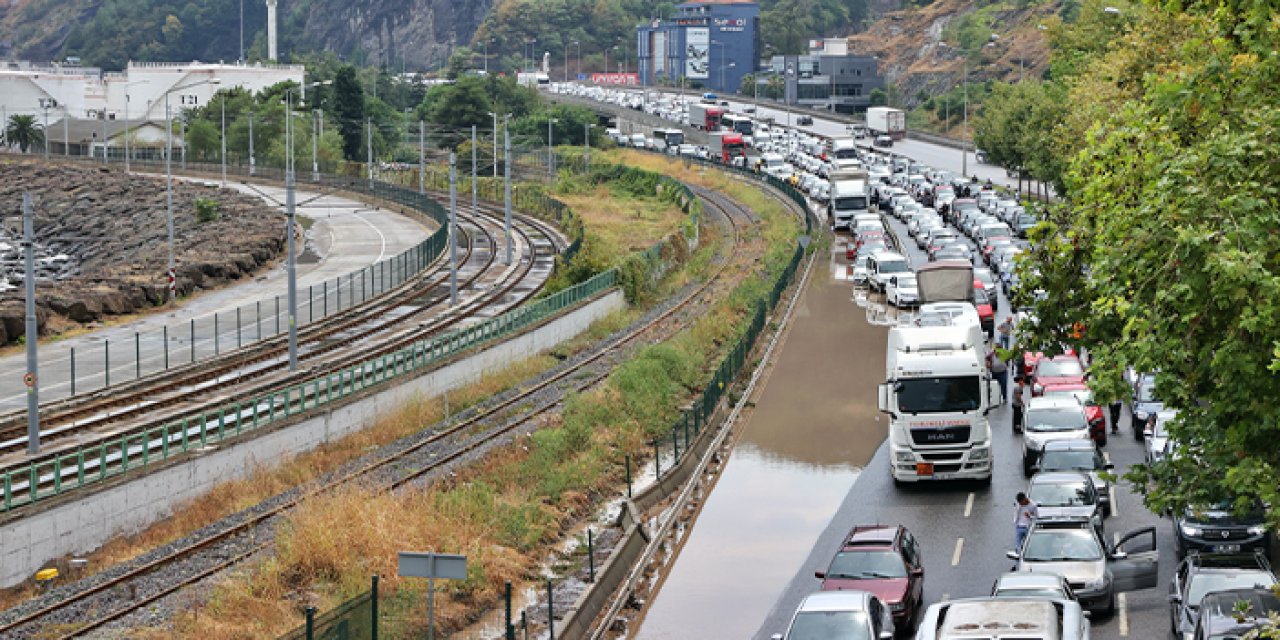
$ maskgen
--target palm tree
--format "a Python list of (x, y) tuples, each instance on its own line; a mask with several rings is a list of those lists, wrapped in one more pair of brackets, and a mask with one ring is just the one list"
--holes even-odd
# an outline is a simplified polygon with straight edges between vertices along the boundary
[(34, 115), (13, 115), (9, 119), (4, 131), (4, 138), (5, 144), (11, 147), (17, 145), (24, 154), (31, 148), (44, 143), (44, 132), (37, 124)]

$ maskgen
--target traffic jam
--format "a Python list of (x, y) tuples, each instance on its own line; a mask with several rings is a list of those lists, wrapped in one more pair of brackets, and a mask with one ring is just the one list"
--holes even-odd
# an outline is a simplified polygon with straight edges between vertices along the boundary
[[(1140, 493), (1121, 478), (1130, 464), (1157, 463), (1176, 449), (1165, 427), (1177, 414), (1160, 403), (1155, 374), (1129, 371), (1127, 401), (1102, 407), (1088, 390), (1088, 356), (1066, 347), (1059, 356), (1020, 350), (1019, 326), (1034, 320), (1033, 308), (1013, 308), (1011, 299), (1020, 286), (1018, 256), (1029, 251), (1028, 231), (1038, 223), (1034, 209), (992, 183), (927, 166), (890, 151), (901, 134), (870, 113), (867, 127), (849, 127), (849, 136), (821, 136), (800, 126), (781, 127), (746, 103), (732, 106), (719, 98), (596, 88), (570, 84), (551, 89), (644, 112), (672, 121), (672, 127), (645, 134), (609, 132), (618, 144), (745, 167), (787, 181), (810, 196), (812, 208), (836, 230), (830, 268), (851, 286), (851, 298), (870, 322), (888, 327), (885, 382), (871, 391), (887, 426), (887, 440), (852, 489), (857, 503), (846, 521), (842, 510), (775, 606), (765, 637), (793, 640), (840, 638), (1172, 638), (1203, 640), (1242, 637), (1280, 610), (1265, 515), (1270, 505), (1259, 503), (1243, 514), (1232, 496), (1179, 513), (1154, 514), (1143, 507)], [(681, 126), (707, 132), (709, 145), (690, 145)]]

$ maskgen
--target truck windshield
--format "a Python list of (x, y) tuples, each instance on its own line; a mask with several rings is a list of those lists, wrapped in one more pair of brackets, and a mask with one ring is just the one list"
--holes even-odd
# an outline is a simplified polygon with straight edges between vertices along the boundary
[(903, 260), (885, 260), (878, 262), (878, 272), (883, 275), (905, 272), (910, 270), (905, 261)]
[(858, 159), (858, 154), (856, 148), (849, 148), (845, 149), (839, 149), (834, 152), (834, 157), (837, 159)]
[(848, 210), (864, 210), (868, 208), (866, 196), (853, 196), (851, 197), (843, 197), (834, 199), (834, 208), (841, 211)]
[(901, 379), (897, 381), (898, 409), (907, 413), (936, 413), (970, 411), (978, 410), (981, 405), (982, 396), (979, 378), (974, 375), (964, 377), (948, 377)]
[(684, 136), (683, 132), (667, 132), (665, 135), (665, 139), (668, 145), (672, 146), (676, 146), (684, 143)]

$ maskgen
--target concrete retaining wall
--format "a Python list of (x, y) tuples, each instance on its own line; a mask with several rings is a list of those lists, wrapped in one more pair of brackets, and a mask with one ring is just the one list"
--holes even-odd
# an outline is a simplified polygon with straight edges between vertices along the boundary
[(484, 374), (499, 370), (534, 353), (542, 352), (584, 332), (593, 322), (627, 306), (622, 291), (613, 291), (536, 329), (490, 347), (474, 355), (380, 392), (225, 449), (216, 449), (129, 481), (56, 505), (0, 526), (0, 588), (22, 583), (52, 559), (89, 552), (117, 535), (136, 532), (168, 516), (175, 507), (206, 492), (218, 482), (242, 477), (257, 466), (271, 464), (362, 428), (389, 410), (418, 395), (432, 396), (473, 383)]

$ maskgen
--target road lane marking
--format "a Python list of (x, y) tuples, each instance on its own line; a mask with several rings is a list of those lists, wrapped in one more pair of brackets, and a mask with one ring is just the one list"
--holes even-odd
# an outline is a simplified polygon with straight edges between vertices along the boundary
[(1112, 483), (1110, 487), (1110, 495), (1111, 517), (1114, 519), (1120, 517), (1119, 502), (1119, 487), (1117, 483)]
[(1117, 603), (1119, 611), (1119, 635), (1126, 638), (1129, 634), (1129, 623), (1127, 611), (1127, 601), (1125, 592), (1117, 595)]
[(975, 494), (971, 491), (968, 495), (964, 511), (964, 518), (970, 518), (975, 498)]
[(964, 544), (964, 538), (960, 536), (957, 540), (951, 563), (952, 566), (958, 566), (961, 556)]

